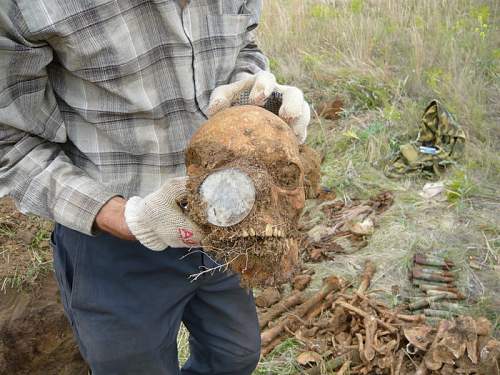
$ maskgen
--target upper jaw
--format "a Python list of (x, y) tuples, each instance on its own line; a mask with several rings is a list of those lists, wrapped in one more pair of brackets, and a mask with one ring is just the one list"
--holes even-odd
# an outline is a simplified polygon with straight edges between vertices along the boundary
[(253, 227), (251, 226), (242, 228), (235, 233), (236, 236), (244, 238), (252, 237), (271, 238), (285, 238), (287, 233), (284, 229), (280, 229), (277, 225), (267, 224), (263, 227)]

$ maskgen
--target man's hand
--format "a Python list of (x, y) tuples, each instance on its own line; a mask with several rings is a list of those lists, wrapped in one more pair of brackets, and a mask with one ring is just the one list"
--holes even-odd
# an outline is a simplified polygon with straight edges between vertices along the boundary
[(133, 197), (128, 200), (125, 207), (124, 214), (126, 224), (130, 230), (131, 234), (145, 246), (152, 250), (160, 251), (164, 250), (168, 247), (199, 247), (201, 239), (201, 231), (185, 214), (177, 202), (186, 194), (186, 181), (187, 177), (171, 178), (158, 190), (150, 194), (144, 198), (137, 197)]
[(135, 236), (130, 231), (125, 219), (125, 212), (126, 200), (121, 197), (114, 197), (105, 204), (101, 209), (95, 219), (95, 224), (97, 228), (114, 236), (126, 240), (136, 240)]
[(262, 71), (254, 75), (248, 74), (242, 79), (236, 82), (215, 88), (211, 95), (208, 110), (210, 116), (226, 108), (230, 107), (243, 91), (251, 89), (249, 99), (250, 103), (259, 106), (263, 106), (270, 95), (274, 92), (278, 92), (282, 94), (282, 104), (278, 114), (283, 120), (289, 124), (294, 131), (300, 143), (305, 141), (307, 134), (307, 129), (310, 119), (310, 109), (308, 104), (304, 99), (302, 91), (295, 87), (281, 85), (277, 84), (275, 76), (271, 73), (266, 71)]

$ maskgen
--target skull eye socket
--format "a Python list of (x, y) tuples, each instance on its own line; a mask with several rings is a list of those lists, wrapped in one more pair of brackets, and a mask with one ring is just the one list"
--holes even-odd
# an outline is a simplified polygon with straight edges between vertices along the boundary
[(284, 162), (279, 162), (274, 165), (276, 169), (275, 176), (275, 181), (278, 186), (284, 189), (290, 190), (295, 189), (299, 186), (300, 182), (301, 169), (296, 163), (290, 162), (282, 161)]

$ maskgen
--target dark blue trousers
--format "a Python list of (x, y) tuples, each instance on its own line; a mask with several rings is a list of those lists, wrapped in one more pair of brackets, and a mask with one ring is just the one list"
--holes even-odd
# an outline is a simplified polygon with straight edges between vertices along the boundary
[[(199, 251), (175, 248), (169, 248), (162, 252), (151, 251), (137, 242), (127, 242), (102, 233), (94, 238), (56, 224), (53, 236), (55, 274), (59, 283), (64, 307), (77, 339), (81, 353), (95, 375), (248, 375), (252, 373), (259, 359), (260, 345), (259, 327), (252, 293), (239, 287), (239, 276), (220, 272), (201, 276), (197, 281), (190, 281), (188, 276), (200, 272), (201, 268), (214, 266), (213, 262)], [(190, 332), (190, 357), (183, 368), (179, 369), (176, 340), (181, 320)]]

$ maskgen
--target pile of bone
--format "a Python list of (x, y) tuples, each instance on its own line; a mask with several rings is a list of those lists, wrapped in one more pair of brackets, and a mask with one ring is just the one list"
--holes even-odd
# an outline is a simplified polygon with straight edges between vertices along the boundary
[(442, 320), (437, 329), (425, 323), (425, 315), (407, 315), (391, 308), (375, 298), (367, 290), (376, 269), (371, 262), (367, 262), (358, 289), (348, 293), (348, 285), (342, 280), (334, 276), (326, 278), (321, 289), (313, 294), (295, 291), (287, 298), (271, 307), (260, 316), (262, 348), (262, 355), (274, 356), (273, 349), (286, 339), (293, 338), (300, 343), (302, 350), (296, 359), (298, 364), (297, 374), (317, 375), (330, 373), (343, 374), (419, 374), (499, 374), (500, 343), (491, 337), (492, 325), (484, 318), (475, 320), (470, 317), (459, 317), (454, 320)]
[(333, 258), (335, 254), (350, 252), (337, 240), (344, 238), (349, 240), (351, 248), (355, 251), (367, 245), (366, 239), (373, 234), (377, 225), (378, 217), (393, 204), (394, 198), (390, 192), (384, 192), (366, 200), (352, 200), (348, 202), (341, 199), (328, 200), (328, 196), (320, 195), (318, 199), (309, 203), (302, 215), (299, 225), (301, 231), (305, 233), (301, 247), (305, 249), (304, 260), (308, 262), (317, 262)]

